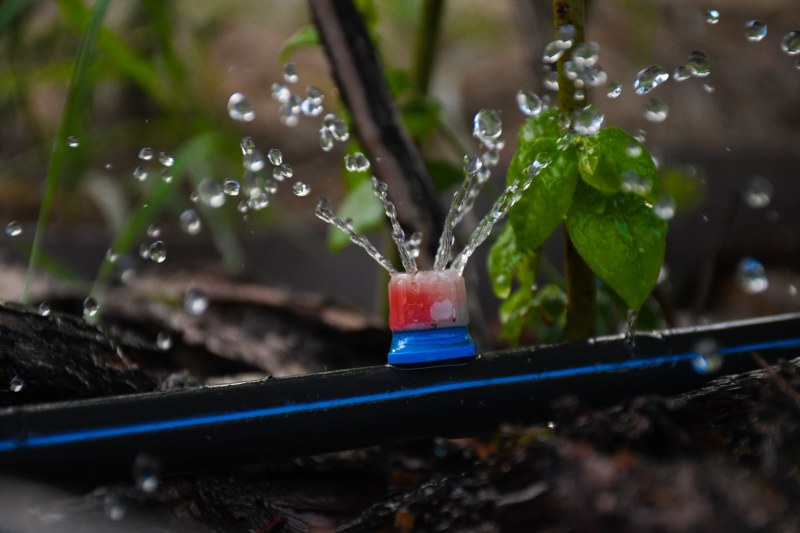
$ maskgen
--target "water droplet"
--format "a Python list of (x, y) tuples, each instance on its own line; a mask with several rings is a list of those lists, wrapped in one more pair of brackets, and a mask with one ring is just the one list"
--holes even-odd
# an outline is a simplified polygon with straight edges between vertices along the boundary
[(585, 100), (586, 94), (585, 90), (581, 89), (576, 89), (573, 94), (573, 97), (576, 102), (582, 102)]
[(630, 192), (634, 194), (643, 195), (649, 193), (652, 187), (652, 184), (650, 180), (644, 178), (637, 173), (632, 171), (626, 171), (623, 175), (623, 180), (621, 188), (622, 192)]
[(465, 155), (463, 162), (463, 170), (465, 174), (470, 175), (474, 175), (478, 173), (482, 168), (483, 164), (482, 159), (477, 156), (471, 155)]
[(716, 342), (710, 338), (705, 338), (699, 340), (693, 347), (693, 351), (697, 355), (691, 360), (691, 364), (694, 371), (701, 374), (709, 374), (714, 373), (720, 370), (723, 361), (722, 357), (719, 353), (719, 348)]
[(673, 80), (680, 82), (684, 81), (688, 79), (692, 76), (692, 72), (690, 68), (686, 65), (682, 65), (677, 67), (673, 74)]
[(742, 193), (743, 201), (750, 207), (754, 209), (759, 209), (767, 207), (770, 203), (774, 192), (774, 188), (771, 182), (767, 179), (761, 176), (755, 176), (749, 180), (745, 188)]
[(349, 133), (347, 125), (344, 121), (334, 116), (331, 126), (329, 128), (330, 133), (336, 141), (342, 142), (346, 142), (349, 138)]
[(159, 240), (152, 243), (149, 247), (149, 258), (153, 261), (157, 263), (162, 263), (166, 260), (167, 256), (167, 248), (164, 242)]
[(311, 187), (307, 183), (303, 181), (297, 181), (292, 188), (294, 194), (299, 197), (303, 197), (308, 195), (311, 191)]
[(737, 267), (737, 281), (740, 287), (746, 292), (752, 294), (760, 293), (764, 291), (768, 288), (769, 284), (765, 269), (762, 263), (751, 257), (745, 257), (739, 263)]
[(290, 99), (292, 95), (291, 91), (286, 85), (276, 82), (272, 84), (271, 89), (272, 98), (282, 104), (286, 104)]
[(171, 335), (167, 331), (162, 331), (157, 334), (156, 341), (156, 345), (158, 349), (162, 351), (166, 351), (170, 349), (173, 344), (173, 340)]
[(257, 194), (248, 199), (247, 206), (249, 208), (257, 211), (266, 208), (269, 204), (269, 196), (265, 193), (257, 193)]
[(711, 71), (710, 66), (710, 61), (708, 57), (703, 51), (695, 50), (689, 54), (686, 66), (689, 70), (692, 76), (701, 78), (709, 75)]
[(344, 158), (346, 170), (350, 172), (367, 172), (371, 166), (369, 161), (364, 154), (360, 152), (356, 152), (354, 155), (347, 154)]
[(91, 297), (87, 297), (83, 303), (83, 312), (85, 317), (94, 317), (98, 313), (99, 309), (99, 304), (95, 299)]
[(251, 153), (255, 150), (255, 145), (254, 141), (251, 137), (247, 136), (242, 138), (240, 142), (240, 147), (243, 155), (247, 155)]
[(626, 147), (626, 152), (630, 157), (634, 158), (638, 157), (642, 154), (643, 150), (640, 144), (632, 142)]
[(149, 225), (146, 231), (147, 236), (152, 237), (150, 238), (155, 238), (159, 237), (161, 233), (161, 229), (160, 228), (157, 224), (154, 223)]
[(16, 237), (22, 234), (23, 230), (22, 224), (17, 221), (10, 221), (5, 227), (5, 234), (11, 237)]
[(207, 295), (201, 290), (197, 288), (189, 288), (184, 294), (183, 302), (184, 304), (184, 309), (190, 314), (196, 316), (202, 315), (207, 309), (209, 305), (209, 301)]
[(662, 122), (668, 117), (668, 107), (666, 103), (658, 99), (649, 99), (646, 103), (643, 110), (643, 115), (645, 119), (651, 122)]
[(162, 151), (159, 155), (159, 162), (162, 166), (167, 167), (172, 167), (174, 164), (174, 158), (170, 155)]
[(148, 177), (148, 171), (143, 167), (136, 167), (132, 173), (134, 178), (135, 178), (139, 181), (145, 181)]
[(282, 163), (277, 169), (281, 174), (284, 178), (291, 179), (293, 176), (293, 168), (287, 163)]
[(49, 316), (51, 313), (51, 309), (50, 305), (45, 302), (43, 302), (39, 304), (38, 309), (37, 308), (38, 312), (41, 316)]
[(659, 273), (657, 277), (656, 284), (658, 285), (662, 285), (668, 281), (669, 277), (669, 268), (667, 264), (663, 264), (659, 270)]
[(567, 50), (571, 44), (561, 40), (553, 40), (544, 47), (542, 54), (542, 59), (543, 63), (548, 64), (556, 63), (562, 56), (565, 50)]
[(798, 290), (797, 286), (793, 283), (789, 283), (787, 288), (787, 292), (789, 296), (793, 296), (791, 297), (797, 296), (798, 292)]
[(557, 39), (565, 43), (567, 47), (571, 46), (574, 39), (577, 33), (575, 26), (571, 24), (564, 24), (557, 27), (555, 33)]
[(600, 47), (596, 42), (586, 41), (577, 46), (573, 51), (572, 56), (572, 60), (580, 67), (589, 67), (594, 65), (598, 62)]
[(499, 151), (494, 149), (490, 149), (482, 154), (481, 159), (484, 168), (487, 172), (491, 167), (495, 167), (499, 161)]
[(576, 111), (574, 115), (573, 127), (576, 133), (583, 135), (593, 135), (599, 131), (604, 121), (604, 116), (596, 105), (592, 104)]
[(151, 161), (154, 155), (154, 151), (153, 148), (149, 147), (145, 147), (140, 149), (138, 156), (139, 159), (145, 161)]
[(766, 24), (759, 20), (750, 20), (745, 25), (745, 36), (748, 41), (755, 42), (761, 41), (768, 34), (768, 29)]
[(23, 378), (19, 375), (15, 375), (9, 382), (9, 392), (17, 393), (23, 390), (25, 386), (25, 382)]
[(205, 205), (212, 208), (218, 208), (224, 205), (226, 198), (223, 187), (219, 182), (209, 179), (204, 179), (198, 184), (197, 191), (200, 201)]
[[(267, 179), (264, 183), (264, 191), (269, 194), (273, 194), (277, 193), (278, 187), (277, 182), (273, 179)], [(281, 174), (281, 180), (283, 175)], [(274, 170), (279, 170), (278, 168)]]
[(633, 86), (634, 90), (637, 95), (642, 95), (646, 94), (669, 79), (669, 73), (660, 66), (658, 65), (653, 65), (638, 72), (634, 81)]
[(143, 492), (148, 493), (154, 493), (160, 484), (160, 475), (161, 469), (160, 462), (154, 457), (145, 453), (139, 453), (135, 459), (132, 468), (132, 473), (135, 480), (137, 488)]
[(527, 116), (537, 116), (542, 112), (544, 105), (540, 97), (532, 91), (522, 90), (518, 90), (516, 97), (518, 107), (523, 114)]
[(242, 93), (236, 92), (231, 95), (228, 102), (227, 107), (229, 117), (234, 120), (240, 122), (252, 122), (255, 118), (255, 112), (249, 98)]
[(792, 56), (800, 54), (800, 30), (795, 30), (789, 32), (785, 34), (781, 42), (781, 49), (788, 55)]
[(654, 213), (660, 218), (667, 221), (672, 219), (674, 217), (676, 208), (676, 203), (673, 197), (668, 195), (661, 195), (653, 208)]
[(161, 173), (161, 178), (164, 183), (171, 183), (173, 180), (173, 175), (170, 171), (169, 169), (164, 169)]
[(223, 191), (225, 195), (232, 196), (238, 196), (240, 192), (241, 187), (239, 182), (233, 179), (226, 179), (223, 185)]
[(796, 70), (800, 70), (800, 59), (799, 59), (795, 62), (794, 66)]
[(267, 157), (270, 163), (274, 166), (278, 166), (282, 164), (283, 160), (283, 154), (279, 149), (273, 148), (268, 151)]
[(557, 91), (559, 87), (558, 80), (558, 72), (554, 70), (545, 74), (545, 76), (543, 80), (543, 84), (546, 89), (553, 91)]
[(260, 151), (256, 150), (252, 150), (243, 155), (243, 166), (245, 170), (252, 172), (257, 172), (263, 169), (265, 165), (264, 157)]
[(703, 88), (706, 93), (709, 94), (713, 94), (716, 90), (716, 89), (713, 85), (709, 84), (703, 84)]
[(111, 494), (107, 494), (104, 499), (103, 508), (104, 506), (104, 512), (107, 518), (113, 521), (119, 521), (123, 519), (127, 511), (125, 504), (115, 495)]
[(67, 138), (67, 146), (71, 148), (75, 148), (79, 147), (80, 143), (78, 137), (74, 136), (70, 136), (68, 137)]
[(201, 231), (202, 223), (200, 218), (194, 209), (189, 208), (182, 212), (179, 218), (180, 225), (183, 231), (190, 235), (196, 235)]
[(334, 141), (333, 136), (329, 128), (322, 127), (319, 131), (320, 141), (320, 146), (323, 151), (327, 152), (331, 151), (334, 145)]
[(607, 86), (607, 90), (606, 94), (608, 98), (612, 99), (616, 99), (621, 95), (622, 91), (622, 86), (619, 82), (615, 81), (609, 81)]
[(322, 92), (317, 88), (312, 86), (306, 89), (306, 97), (301, 104), (301, 112), (307, 116), (317, 116), (323, 112), (323, 103), (324, 97)]
[(295, 65), (292, 63), (286, 63), (283, 67), (283, 76), (284, 80), (288, 83), (295, 83), (298, 81), (299, 77), (297, 73)]
[(718, 10), (714, 9), (710, 9), (705, 12), (705, 19), (707, 23), (713, 25), (718, 23), (720, 18), (720, 14)]
[(502, 133), (502, 120), (498, 111), (485, 109), (481, 109), (474, 117), (473, 122), (473, 136), (485, 144), (492, 146), (494, 141), (499, 138)]

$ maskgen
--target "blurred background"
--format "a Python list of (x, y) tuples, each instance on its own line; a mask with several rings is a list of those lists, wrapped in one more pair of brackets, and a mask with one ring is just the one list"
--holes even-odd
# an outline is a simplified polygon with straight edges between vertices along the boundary
[[(359, 149), (355, 139), (321, 151), (319, 133), (322, 116), (302, 117), (294, 128), (281, 123), (272, 84), (284, 83), (283, 64), (293, 62), (299, 80), (287, 85), (299, 94), (311, 85), (323, 91), (325, 110), (345, 117), (322, 48), (307, 43), (310, 21), (306, 3), (298, 1), (111, 1), (88, 68), (84, 98), (72, 103), (75, 116), (61, 168), (58, 190), (43, 236), (42, 267), (34, 285), (33, 302), (58, 292), (87, 296), (111, 245), (122, 233), (131, 233), (130, 249), (115, 260), (113, 282), (132, 284), (148, 276), (230, 276), (322, 295), (369, 314), (380, 315), (385, 279), (367, 255), (333, 236), (313, 214), (317, 197), (326, 196), (338, 207), (352, 197), (342, 157)], [(800, 58), (781, 51), (783, 35), (800, 27), (800, 10), (792, 0), (610, 0), (590, 3), (586, 37), (600, 45), (600, 63), (622, 90), (618, 98), (607, 97), (608, 87), (593, 88), (588, 98), (605, 112), (606, 122), (643, 137), (660, 166), (663, 190), (675, 201), (659, 301), (673, 325), (797, 310), (800, 257)], [(405, 122), (431, 166), (445, 206), (465, 152), (477, 152), (478, 144), (471, 136), (473, 115), (483, 107), (501, 111), (507, 147), (476, 212), (481, 216), (505, 181), (505, 172), (523, 116), (514, 98), (520, 88), (547, 95), (541, 51), (552, 38), (549, 1), (451, 2), (445, 5), (429, 94), (415, 94), (407, 80), (414, 61), (412, 37), (423, 3), (416, 0), (361, 2)], [(18, 301), (77, 51), (92, 3), (80, 0), (30, 1), (0, 3), (0, 223), (7, 229), (0, 237), (0, 298)], [(226, 179), (243, 179), (241, 139), (251, 137), (260, 152), (278, 148), (295, 172), (270, 198), (268, 207), (241, 212), (238, 197), (216, 195), (225, 205), (202, 198), (203, 186), (217, 192)], [(631, 86), (637, 71), (656, 63), (672, 73), (697, 49), (710, 58), (710, 76), (678, 82), (674, 78), (644, 97), (635, 94)], [(486, 246), (469, 264), (467, 275), (476, 291), (490, 332), (495, 330), (497, 305), (485, 272)], [(748, 256), (764, 264), (769, 287), (753, 292), (737, 280), (737, 265)], [(233, 120), (226, 105), (236, 91), (250, 98), (254, 120)], [(668, 117), (659, 123), (648, 120), (642, 111), (652, 97), (668, 105)], [(156, 239), (166, 243), (166, 259), (160, 263), (141, 256)], [(561, 240), (556, 235), (546, 247), (547, 259), (557, 270), (561, 262)], [(756, 18), (769, 29), (761, 40), (748, 40), (745, 25)], [(374, 227), (369, 234), (380, 249), (390, 244), (386, 228)], [(174, 171), (158, 161), (161, 153), (186, 161)], [(200, 217), (200, 230), (182, 219), (189, 208)], [(299, 197), (292, 189), (297, 180), (307, 183), (311, 193)], [(151, 148), (153, 159), (140, 158), (142, 148)], [(719, 10), (718, 20), (709, 20), (709, 8)]]

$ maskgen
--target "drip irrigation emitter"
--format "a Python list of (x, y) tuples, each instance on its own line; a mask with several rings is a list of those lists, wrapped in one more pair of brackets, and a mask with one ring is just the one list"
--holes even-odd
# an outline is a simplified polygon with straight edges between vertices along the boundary
[(128, 477), (136, 456), (144, 452), (160, 460), (165, 472), (179, 472), (352, 448), (406, 439), (436, 436), (453, 437), (496, 429), (501, 422), (545, 422), (553, 415), (553, 401), (570, 394), (592, 407), (607, 406), (636, 395), (655, 394), (671, 395), (693, 390), (721, 376), (760, 368), (752, 353), (771, 363), (800, 356), (800, 313), (746, 321), (636, 335), (633, 339), (622, 336), (483, 354), (463, 363), (410, 369), (387, 365), (227, 385), (0, 409), (0, 472), (51, 476), (79, 472), (82, 477)]

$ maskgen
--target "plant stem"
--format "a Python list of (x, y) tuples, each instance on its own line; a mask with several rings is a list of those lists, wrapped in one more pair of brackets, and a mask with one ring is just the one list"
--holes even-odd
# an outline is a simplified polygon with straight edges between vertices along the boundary
[[(579, 254), (570, 239), (569, 234), (565, 232), (565, 280), (567, 296), (567, 311), (566, 334), (568, 340), (575, 340), (590, 337), (596, 335), (596, 294), (594, 273)], [(554, 0), (554, 28), (570, 23), (575, 29), (575, 35), (572, 45), (573, 49), (585, 41), (585, 0)], [(557, 63), (559, 88), (557, 101), (559, 110), (570, 117), (576, 109), (583, 106), (587, 102), (576, 102), (574, 84), (567, 78), (564, 66), (570, 55), (565, 52)]]
[(424, 0), (422, 5), (420, 18), (415, 37), (415, 43), (413, 73), (413, 82), (423, 96), (428, 93), (435, 55), (444, 6), (444, 0)]

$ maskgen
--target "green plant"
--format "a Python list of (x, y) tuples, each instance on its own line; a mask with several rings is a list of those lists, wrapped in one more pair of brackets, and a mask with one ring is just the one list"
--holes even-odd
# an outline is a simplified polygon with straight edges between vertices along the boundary
[[(595, 121), (594, 111), (582, 98), (576, 98), (576, 88), (564, 69), (570, 54), (564, 53), (558, 61), (558, 106), (527, 120), (519, 132), (516, 151), (508, 172), (509, 183), (524, 174), (534, 159), (544, 157), (552, 160), (552, 164), (543, 170), (510, 214), (510, 222), (492, 248), (489, 259), (489, 271), (495, 293), (504, 300), (500, 315), (506, 338), (517, 341), (524, 329), (541, 320), (546, 324), (564, 322), (567, 338), (574, 339), (589, 337), (596, 333), (596, 275), (620, 297), (631, 310), (639, 310), (655, 285), (664, 258), (667, 224), (651, 209), (659, 196), (659, 181), (652, 157), (638, 140), (620, 129), (610, 127), (582, 135), (575, 132), (575, 126), (587, 119)], [(549, 285), (540, 290), (534, 289), (542, 246), (562, 222), (565, 228), (565, 273), (566, 295), (560, 295), (556, 285)], [(557, 31), (567, 25), (573, 27), (572, 50), (584, 43), (584, 0), (555, 1), (554, 23)], [(514, 278), (519, 286), (512, 291)]]

